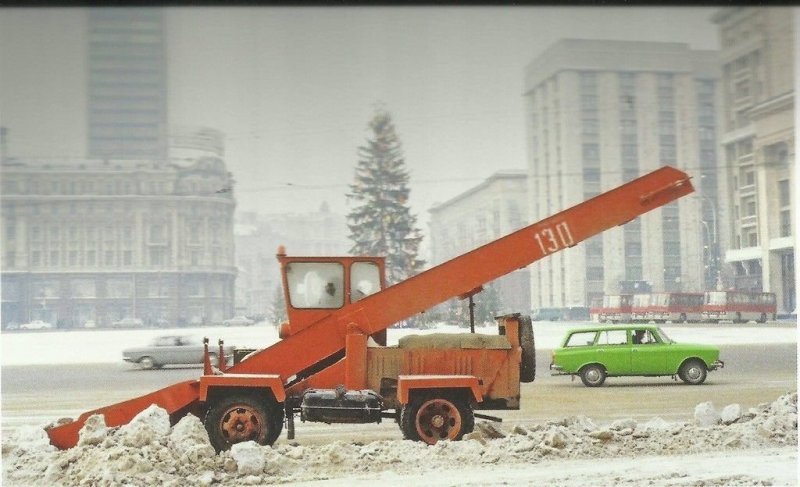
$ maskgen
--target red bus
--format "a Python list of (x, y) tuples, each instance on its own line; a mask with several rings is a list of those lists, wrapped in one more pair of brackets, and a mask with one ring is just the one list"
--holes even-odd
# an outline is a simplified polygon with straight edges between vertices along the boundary
[(650, 304), (651, 294), (636, 294), (632, 296), (631, 315), (631, 322), (648, 322), (647, 314)]
[(647, 307), (646, 320), (658, 323), (671, 322), (697, 322), (701, 321), (704, 302), (704, 293), (654, 293), (650, 295), (649, 304)]
[(602, 305), (592, 310), (592, 313), (596, 315), (599, 322), (609, 322), (613, 323), (630, 321), (631, 317), (631, 301), (632, 295), (628, 294), (623, 294), (619, 295), (604, 295)]
[(723, 291), (710, 291), (705, 293), (702, 315), (703, 320), (711, 322), (730, 321), (737, 323), (741, 323), (753, 320), (763, 324), (768, 318), (775, 321), (777, 312), (776, 294), (767, 292)]

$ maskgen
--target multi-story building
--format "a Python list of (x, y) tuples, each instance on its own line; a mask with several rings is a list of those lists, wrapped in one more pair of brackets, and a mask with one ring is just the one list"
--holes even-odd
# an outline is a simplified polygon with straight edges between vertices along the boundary
[(795, 181), (795, 117), (794, 112), (795, 64), (794, 15), (790, 8), (722, 8), (712, 19), (719, 27), (721, 50), (723, 104), (724, 108), (722, 145), (725, 165), (725, 179), (729, 188), (727, 202), (733, 210), (729, 216), (731, 247), (725, 254), (725, 261), (733, 265), (735, 276), (733, 285), (739, 289), (776, 292), (780, 312), (795, 311), (795, 240), (793, 226), (795, 202), (791, 199)]
[[(482, 183), (447, 201), (436, 205), (430, 209), (430, 239), (431, 265), (439, 264), (521, 228), (530, 223), (527, 217), (527, 176), (525, 171), (498, 171)], [(529, 312), (530, 308), (530, 284), (529, 273), (527, 269), (514, 272), (495, 281), (504, 309), (499, 311)], [(476, 299), (480, 300), (480, 294)]]
[(352, 244), (348, 237), (348, 228), (345, 216), (331, 212), (327, 203), (322, 202), (318, 212), (283, 214), (264, 214), (252, 212), (241, 212), (236, 214), (235, 239), (237, 251), (236, 260), (238, 271), (236, 299), (236, 308), (246, 315), (268, 315), (276, 300), (276, 295), (281, 288), (280, 272), (276, 256), (278, 245), (283, 245), (291, 256), (308, 255), (324, 256), (347, 255)]
[(232, 179), (221, 157), (213, 152), (189, 161), (182, 159), (180, 163), (146, 160), (41, 160), (4, 157), (2, 164), (2, 327), (35, 319), (50, 321), (60, 327), (82, 326), (89, 319), (104, 327), (124, 317), (141, 318), (146, 325), (164, 322), (171, 324), (218, 323), (234, 314), (234, 263)]
[(525, 84), (529, 162), (529, 208), (534, 222), (667, 164), (683, 169), (695, 178), (697, 194), (680, 200), (533, 265), (531, 283), (533, 307), (585, 306), (603, 294), (613, 294), (645, 280), (657, 291), (700, 291), (716, 286), (723, 272), (719, 265), (719, 247), (725, 245), (720, 228), (722, 208), (718, 199), (717, 124), (719, 105), (717, 52), (697, 51), (679, 43), (578, 40), (560, 40), (527, 66)]
[(88, 154), (90, 158), (142, 159), (164, 159), (167, 149), (167, 83), (166, 48), (163, 9), (151, 8), (98, 8), (88, 10), (88, 91), (88, 131)]

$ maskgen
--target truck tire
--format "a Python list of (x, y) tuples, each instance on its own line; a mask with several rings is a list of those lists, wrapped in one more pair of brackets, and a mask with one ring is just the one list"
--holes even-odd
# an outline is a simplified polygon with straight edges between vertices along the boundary
[(474, 428), (474, 412), (466, 400), (445, 394), (432, 393), (425, 395), (417, 395), (401, 410), (401, 429), (405, 438), (416, 441), (421, 441), (431, 445), (440, 440), (461, 440), (464, 434), (471, 432)]
[(218, 451), (228, 450), (233, 444), (251, 440), (262, 445), (271, 445), (278, 437), (280, 433), (278, 424), (282, 430), (283, 414), (279, 409), (269, 404), (267, 398), (256, 394), (236, 393), (220, 397), (212, 403), (205, 416), (204, 423), (212, 446)]
[(519, 316), (519, 334), (522, 351), (522, 355), (520, 365), (520, 382), (527, 383), (534, 381), (536, 373), (536, 365), (535, 342), (531, 319), (529, 316)]

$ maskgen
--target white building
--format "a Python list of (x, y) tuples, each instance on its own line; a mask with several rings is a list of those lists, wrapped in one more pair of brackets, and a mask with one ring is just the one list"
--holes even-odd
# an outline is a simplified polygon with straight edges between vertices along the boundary
[(722, 88), (724, 110), (722, 142), (725, 167), (725, 179), (729, 188), (727, 203), (734, 210), (729, 214), (731, 246), (725, 254), (725, 261), (733, 266), (735, 276), (733, 284), (738, 289), (776, 292), (779, 312), (791, 312), (796, 308), (795, 261), (794, 249), (796, 236), (792, 225), (795, 205), (791, 195), (795, 182), (795, 127), (794, 100), (795, 40), (792, 9), (786, 8), (727, 8), (719, 11), (712, 19), (719, 27), (721, 44)]
[[(429, 225), (430, 231), (431, 265), (437, 265), (528, 225), (527, 208), (527, 176), (524, 171), (507, 170), (496, 172), (483, 182), (467, 191), (431, 208)], [(530, 308), (529, 279), (529, 270), (523, 269), (512, 273), (497, 280), (496, 285), (506, 311), (529, 313)]]
[(635, 282), (648, 281), (655, 291), (700, 291), (715, 286), (720, 270), (718, 265), (719, 245), (725, 246), (719, 226), (722, 209), (717, 194), (718, 159), (716, 154), (719, 101), (717, 52), (691, 50), (686, 44), (668, 43), (582, 40), (560, 40), (527, 66), (525, 79), (529, 164), (529, 210), (534, 222), (665, 165), (677, 167), (693, 175), (697, 193), (532, 265), (531, 282), (533, 308), (584, 306), (603, 294), (613, 294)]

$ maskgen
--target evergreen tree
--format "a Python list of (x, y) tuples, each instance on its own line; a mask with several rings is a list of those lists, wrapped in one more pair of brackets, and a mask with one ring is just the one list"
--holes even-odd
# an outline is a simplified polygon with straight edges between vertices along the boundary
[(410, 191), (408, 185), (409, 175), (406, 169), (402, 148), (389, 112), (379, 107), (368, 125), (371, 135), (365, 145), (358, 148), (359, 159), (355, 172), (355, 181), (351, 186), (347, 198), (356, 205), (347, 216), (350, 238), (355, 243), (349, 252), (354, 255), (377, 255), (386, 257), (387, 279), (390, 285), (404, 280), (420, 270), (425, 262), (417, 258), (422, 237), (421, 232), (416, 226), (416, 216), (412, 215), (407, 205)]

